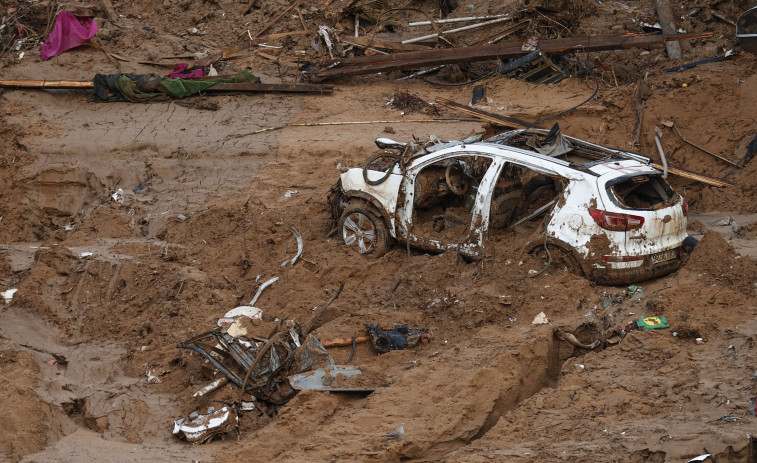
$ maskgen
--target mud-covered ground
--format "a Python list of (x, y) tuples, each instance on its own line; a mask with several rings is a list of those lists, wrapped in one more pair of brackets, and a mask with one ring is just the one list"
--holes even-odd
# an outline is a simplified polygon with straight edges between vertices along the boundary
[[(757, 58), (739, 48), (730, 25), (715, 17), (709, 4), (688, 0), (675, 5), (679, 26), (689, 32), (714, 32), (714, 37), (681, 43), (685, 62), (735, 52), (729, 59), (670, 74), (662, 70), (674, 64), (661, 49), (612, 51), (572, 56), (574, 76), (553, 85), (536, 85), (495, 75), (475, 83), (487, 88), (482, 110), (533, 121), (568, 110), (598, 91), (591, 101), (555, 119), (568, 135), (611, 146), (631, 148), (637, 110), (643, 115), (636, 150), (657, 158), (653, 127), (662, 129), (662, 144), (671, 164), (728, 181), (730, 186), (720, 189), (671, 175), (670, 182), (690, 203), (689, 233), (701, 240), (685, 267), (671, 275), (641, 284), (644, 293), (628, 294), (625, 287), (602, 287), (554, 266), (532, 279), (544, 263), (522, 252), (527, 232), (489, 237), (484, 259), (470, 264), (450, 252), (436, 256), (398, 246), (379, 259), (356, 255), (333, 234), (325, 196), (344, 166), (360, 166), (375, 149), (375, 137), (459, 139), (495, 130), (481, 122), (442, 120), (386, 104), (400, 90), (430, 101), (443, 97), (467, 105), (474, 85), (438, 86), (415, 79), (396, 81), (402, 72), (334, 80), (334, 95), (224, 95), (195, 97), (185, 102), (145, 104), (88, 102), (88, 91), (3, 90), (0, 99), (0, 291), (18, 288), (10, 304), (0, 305), (0, 458), (10, 461), (584, 461), (679, 462), (709, 452), (720, 462), (753, 462), (757, 321), (757, 194), (754, 161), (738, 169), (683, 142), (671, 122), (687, 140), (736, 163), (757, 131)], [(319, 320), (315, 334), (322, 340), (362, 335), (368, 322), (426, 328), (433, 338), (416, 348), (379, 355), (367, 344), (357, 345), (351, 364), (362, 368), (380, 388), (368, 396), (303, 391), (281, 409), (242, 413), (239, 433), (201, 446), (185, 444), (171, 435), (174, 420), (222, 401), (238, 400), (239, 389), (229, 385), (203, 398), (191, 396), (211, 379), (200, 357), (176, 344), (213, 328), (226, 311), (251, 300), (261, 282), (279, 276), (256, 303), (268, 317), (304, 322), (343, 280), (344, 289)], [(136, 62), (220, 50), (262, 30), (290, 4), (276, 2), (116, 0), (116, 24), (94, 5), (101, 44), (127, 61), (111, 61), (102, 51), (84, 46), (42, 63), (36, 48), (1, 55), (0, 79), (90, 80), (95, 73), (166, 71)], [(303, 2), (298, 8), (308, 29), (324, 24), (350, 32), (355, 12), (393, 25), (382, 37), (419, 35), (406, 22), (426, 18), (412, 7), (438, 18), (441, 4), (457, 16), (510, 13), (533, 21), (510, 39), (640, 32), (640, 22), (655, 23), (654, 2), (646, 1), (562, 2), (563, 13), (526, 9), (521, 2), (440, 3), (432, 2), (381, 3)], [(275, 49), (246, 51), (215, 66), (223, 74), (250, 69), (265, 82), (295, 82), (299, 62), (317, 59), (313, 34), (274, 40)], [(32, 32), (42, 36), (50, 10), (93, 4), (11, 1), (8, 5), (34, 18)], [(671, 327), (613, 337), (616, 328), (651, 314), (665, 316)], [(304, 29), (295, 8), (264, 32), (277, 33)], [(733, 20), (750, 2), (730, 0), (716, 4), (716, 13)], [(580, 349), (554, 335), (561, 328), (584, 342), (602, 341), (596, 350)], [(304, 255), (293, 267), (280, 265), (298, 251), (290, 226), (303, 235)], [(352, 351), (349, 347), (328, 349), (336, 363), (346, 363)], [(483, 31), (455, 38), (459, 47), (488, 35)], [(428, 80), (452, 85), (456, 72), (428, 76)], [(404, 422), (405, 434), (395, 441), (382, 436)], [(739, 227), (711, 225), (726, 215), (734, 216)], [(439, 107), (439, 119), (457, 119), (462, 115)], [(323, 126), (307, 123), (381, 121), (376, 123)], [(594, 72), (597, 82), (576, 64), (578, 59)], [(531, 323), (543, 311), (549, 324)], [(475, 78), (463, 66), (456, 77)], [(497, 63), (478, 63), (484, 73)], [(287, 124), (300, 125), (255, 133)]]

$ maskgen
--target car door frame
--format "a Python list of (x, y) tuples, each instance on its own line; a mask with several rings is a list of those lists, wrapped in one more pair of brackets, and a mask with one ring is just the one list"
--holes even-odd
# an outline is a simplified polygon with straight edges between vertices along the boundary
[[(411, 246), (430, 251), (441, 252), (448, 249), (456, 249), (459, 253), (472, 258), (477, 257), (483, 245), (483, 234), (488, 229), (491, 198), (496, 181), (502, 168), (506, 161), (495, 155), (477, 150), (467, 150), (458, 148), (447, 152), (435, 153), (419, 158), (407, 168), (401, 183), (396, 213), (397, 222), (396, 237), (401, 240), (409, 241)], [(489, 158), (491, 162), (479, 184), (477, 193), (471, 212), (471, 221), (464, 239), (457, 243), (442, 243), (438, 240), (425, 238), (412, 233), (413, 224), (412, 217), (414, 206), (415, 181), (419, 173), (431, 165), (452, 158), (471, 158), (479, 156)]]

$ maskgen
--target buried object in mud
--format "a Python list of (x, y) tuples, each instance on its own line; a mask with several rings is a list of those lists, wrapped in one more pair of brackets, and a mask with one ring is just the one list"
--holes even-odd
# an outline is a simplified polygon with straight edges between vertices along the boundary
[(736, 28), (736, 36), (743, 49), (757, 55), (757, 6), (748, 10), (737, 19)]
[(414, 347), (421, 341), (425, 331), (424, 329), (411, 329), (405, 324), (396, 324), (394, 330), (386, 330), (379, 328), (377, 323), (367, 325), (368, 332), (373, 346), (378, 352), (382, 353)]
[(643, 317), (636, 322), (637, 328), (646, 330), (666, 328), (670, 326), (667, 321), (665, 317), (661, 316), (651, 316), (649, 317)]
[(206, 414), (199, 414), (194, 412), (188, 416), (174, 422), (173, 434), (179, 438), (189, 442), (202, 444), (208, 442), (216, 435), (224, 434), (239, 429), (237, 410), (227, 405), (216, 410), (211, 407)]
[(234, 384), (258, 398), (275, 404), (284, 404), (296, 394), (287, 381), (288, 375), (301, 373), (319, 365), (333, 364), (333, 360), (314, 335), (308, 335), (304, 343), (298, 347), (293, 336), (287, 330), (279, 331), (268, 339), (245, 335), (241, 335), (237, 338), (229, 334), (225, 328), (218, 328), (212, 331), (195, 337), (179, 345), (178, 347), (192, 350), (201, 354), (220, 372)]
[(308, 372), (295, 375), (289, 377), (289, 382), (293, 389), (298, 390), (312, 390), (336, 392), (360, 392), (369, 393), (375, 391), (376, 387), (347, 387), (333, 386), (334, 382), (338, 380), (340, 376), (350, 378), (362, 375), (362, 371), (358, 368), (350, 366), (336, 365), (328, 365), (328, 366)]

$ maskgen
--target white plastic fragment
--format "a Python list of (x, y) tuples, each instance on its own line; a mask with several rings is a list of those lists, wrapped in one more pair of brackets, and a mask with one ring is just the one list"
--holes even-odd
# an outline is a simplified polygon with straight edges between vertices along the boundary
[(249, 305), (253, 307), (256, 301), (257, 301), (261, 294), (264, 289), (275, 282), (280, 278), (278, 276), (272, 278), (261, 284), (257, 292), (252, 300)]
[(223, 386), (229, 382), (228, 378), (224, 377), (221, 377), (204, 387), (199, 390), (193, 394), (193, 397), (197, 398), (205, 395)]
[(2, 292), (0, 292), (0, 294), (3, 298), (6, 304), (9, 304), (13, 298), (13, 296), (18, 290), (17, 288), (13, 288)]
[(239, 306), (235, 308), (228, 311), (224, 316), (224, 318), (232, 319), (241, 316), (245, 316), (251, 319), (262, 319), (263, 310), (253, 306)]
[(148, 383), (158, 384), (163, 382), (162, 381), (159, 377), (152, 374), (152, 370), (146, 370), (146, 375), (148, 379)]
[(698, 456), (691, 459), (687, 461), (687, 463), (691, 463), (702, 462), (711, 457), (711, 454), (704, 454), (699, 456)]
[(733, 222), (733, 218), (727, 215), (722, 218), (718, 220), (711, 223), (712, 226), (724, 226), (729, 225)]
[(295, 189), (296, 190), (288, 190), (284, 195), (285, 198), (289, 198), (294, 195), (299, 193), (299, 191)]
[(93, 255), (93, 252), (83, 252), (78, 256), (81, 258), (88, 257)]
[(291, 226), (289, 228), (290, 230), (294, 235), (297, 241), (298, 249), (297, 254), (291, 260), (291, 265), (293, 266), (301, 255), (303, 251), (303, 241), (301, 235), (297, 232), (298, 231)]
[(236, 412), (230, 407), (225, 406), (217, 410), (209, 409), (208, 414), (202, 415), (194, 412), (187, 417), (181, 419), (174, 422), (173, 434), (180, 438), (184, 438), (189, 442), (198, 442), (202, 443), (216, 434), (232, 431), (238, 424), (238, 418)]
[(545, 324), (549, 323), (549, 319), (547, 317), (544, 312), (540, 312), (534, 319), (531, 323), (535, 325)]
[(119, 188), (116, 192), (111, 195), (111, 198), (116, 202), (120, 204), (124, 203), (124, 194), (123, 189)]

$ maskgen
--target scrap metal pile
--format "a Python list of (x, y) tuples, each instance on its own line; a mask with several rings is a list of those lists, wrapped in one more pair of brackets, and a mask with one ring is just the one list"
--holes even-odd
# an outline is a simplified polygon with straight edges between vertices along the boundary
[[(301, 324), (291, 320), (264, 320), (262, 311), (251, 305), (234, 308), (219, 320), (219, 327), (180, 343), (177, 347), (198, 353), (222, 376), (194, 394), (195, 398), (208, 394), (230, 383), (239, 388), (239, 399), (220, 408), (212, 407), (204, 414), (195, 412), (174, 422), (173, 435), (192, 443), (207, 443), (215, 436), (238, 430), (239, 414), (263, 406), (272, 410), (290, 400), (301, 390), (314, 390), (336, 392), (370, 393), (377, 389), (375, 385), (354, 387), (334, 384), (340, 377), (345, 379), (362, 375), (361, 369), (351, 366), (336, 365), (325, 347), (353, 347), (348, 363), (353, 359), (357, 343), (370, 342), (378, 353), (414, 347), (421, 342), (429, 342), (430, 336), (422, 329), (412, 329), (402, 323), (389, 330), (382, 329), (376, 324), (366, 325), (367, 336), (333, 340), (323, 343), (312, 333), (324, 311), (340, 294), (344, 286), (343, 281), (339, 288), (331, 293), (325, 302), (314, 309), (311, 320)], [(261, 289), (271, 284), (270, 280), (261, 285)], [(260, 295), (260, 289), (254, 300)]]
[[(265, 324), (254, 325), (243, 317), (239, 317), (234, 323), (194, 337), (179, 345), (179, 347), (192, 350), (201, 354), (220, 372), (231, 382), (256, 398), (275, 404), (283, 404), (292, 398), (296, 393), (287, 380), (289, 376), (334, 363), (319, 340), (311, 334), (304, 334), (300, 328), (280, 326), (273, 321), (275, 332), (269, 337), (261, 337), (248, 332), (257, 327), (268, 328)], [(301, 333), (305, 335), (304, 343), (300, 341)]]

